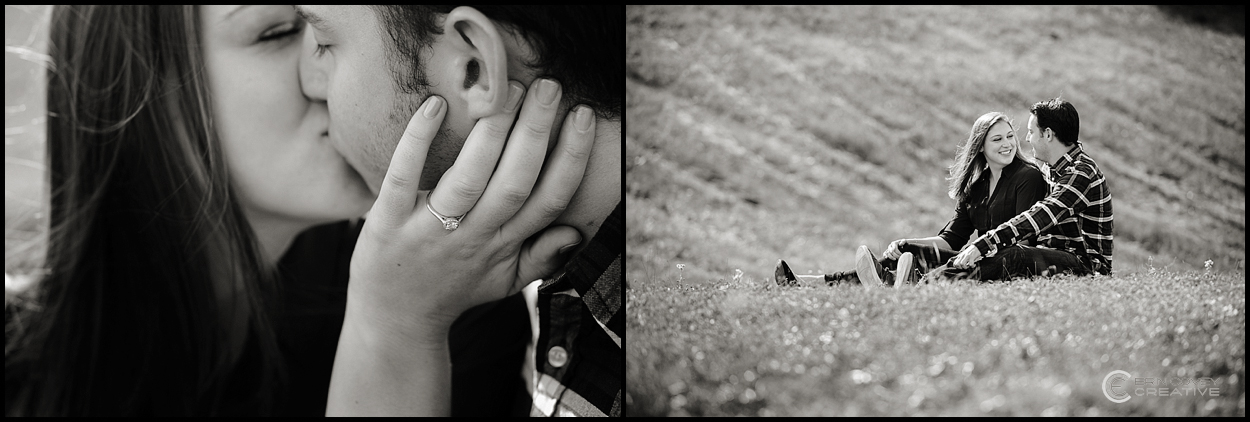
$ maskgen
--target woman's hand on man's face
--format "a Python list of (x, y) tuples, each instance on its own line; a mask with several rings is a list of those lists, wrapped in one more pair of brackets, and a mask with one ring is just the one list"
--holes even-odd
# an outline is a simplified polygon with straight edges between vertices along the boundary
[[(568, 251), (583, 240), (575, 228), (561, 226), (547, 228), (564, 210), (581, 182), (594, 140), (594, 113), (586, 106), (574, 107), (560, 129), (558, 143), (546, 161), (547, 144), (560, 101), (560, 86), (553, 81), (541, 79), (532, 83), (528, 95), (520, 83), (512, 82), (506, 112), (477, 121), (456, 161), (430, 193), (416, 190), (429, 146), (445, 117), (446, 101), (431, 96), (411, 119), (397, 147), (377, 199), (360, 236), (351, 263), (347, 317), (397, 334), (445, 341), (447, 327), (467, 308), (513, 294), (534, 280), (550, 275), (564, 263)], [(449, 224), (433, 212), (452, 218), (461, 217), (457, 224)]]

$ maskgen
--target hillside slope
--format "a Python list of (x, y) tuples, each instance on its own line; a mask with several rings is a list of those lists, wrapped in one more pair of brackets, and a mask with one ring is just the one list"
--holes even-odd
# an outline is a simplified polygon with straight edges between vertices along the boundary
[(1154, 266), (1191, 270), (1211, 259), (1217, 269), (1244, 269), (1245, 38), (1187, 23), (1158, 8), (1141, 6), (1056, 7), (693, 7), (629, 6), (626, 155), (628, 279), (672, 278), (707, 280), (731, 277), (736, 268), (763, 278), (783, 256), (800, 272), (850, 269), (854, 247), (865, 243), (879, 251), (893, 238), (932, 236), (953, 216), (954, 201), (946, 197), (946, 169), (976, 116), (999, 110), (1014, 117), (1022, 141), (1030, 104), (1059, 95), (1075, 104), (1081, 116), (1081, 140), (1108, 177), (1114, 200), (1116, 222), (1115, 265), (1116, 273)]

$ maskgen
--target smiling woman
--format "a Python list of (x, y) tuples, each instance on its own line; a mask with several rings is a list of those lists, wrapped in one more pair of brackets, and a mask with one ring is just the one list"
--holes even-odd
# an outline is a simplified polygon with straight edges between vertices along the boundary
[[(919, 281), (919, 274), (943, 264), (965, 246), (974, 232), (983, 233), (1003, 223), (1045, 197), (1048, 186), (1036, 162), (1022, 154), (1015, 133), (1015, 129), (1007, 115), (1000, 112), (988, 112), (977, 118), (949, 169), (949, 196), (957, 201), (955, 215), (937, 236), (914, 239), (899, 239), (890, 243), (879, 260), (867, 246), (860, 246), (856, 253), (856, 270), (814, 277), (829, 285), (842, 283), (859, 284), (868, 287), (885, 284), (900, 287)], [(794, 285), (799, 277), (793, 275), (786, 261), (779, 261), (774, 272), (778, 285)]]

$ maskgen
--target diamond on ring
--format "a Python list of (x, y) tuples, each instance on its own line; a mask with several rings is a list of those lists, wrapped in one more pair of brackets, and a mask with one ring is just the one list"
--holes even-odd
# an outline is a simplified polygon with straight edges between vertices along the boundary
[(458, 228), (460, 222), (464, 215), (453, 217), (444, 216), (433, 209), (427, 201), (427, 209), (434, 215), (443, 223), (444, 229), (448, 231), (452, 231)]

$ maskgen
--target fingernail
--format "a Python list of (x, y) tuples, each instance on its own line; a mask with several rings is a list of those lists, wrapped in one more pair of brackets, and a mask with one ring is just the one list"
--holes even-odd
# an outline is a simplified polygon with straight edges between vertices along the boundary
[(580, 240), (578, 242), (571, 244), (565, 246), (559, 249), (558, 252), (559, 255), (564, 255), (573, 250), (576, 246), (580, 244)]
[(509, 87), (508, 98), (505, 107), (505, 112), (512, 112), (516, 110), (524, 90), (523, 86), (519, 83), (510, 80)]
[(435, 118), (440, 111), (443, 105), (443, 100), (439, 97), (435, 96), (431, 96), (427, 101), (425, 108), (424, 115), (427, 119), (431, 119)]
[(592, 113), (589, 106), (579, 106), (579, 108), (575, 117), (575, 125), (578, 131), (584, 132), (589, 129), (592, 118)]
[(552, 105), (559, 91), (559, 84), (550, 79), (543, 79), (538, 83), (539, 99), (543, 105)]

